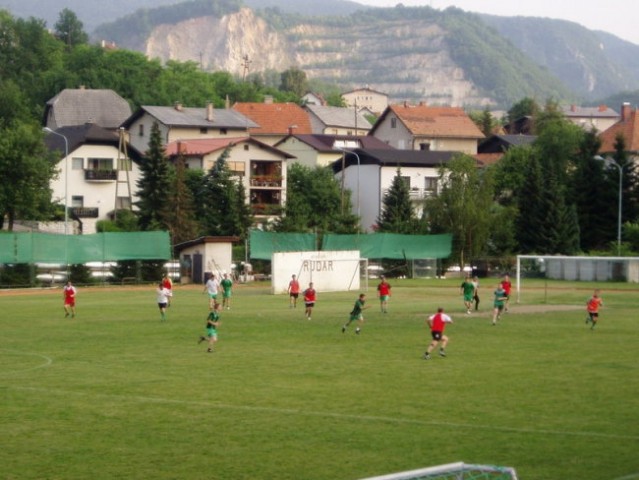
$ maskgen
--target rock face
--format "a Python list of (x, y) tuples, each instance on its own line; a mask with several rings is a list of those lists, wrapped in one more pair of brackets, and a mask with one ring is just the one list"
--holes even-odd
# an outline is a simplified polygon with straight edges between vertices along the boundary
[(162, 60), (195, 61), (206, 70), (225, 70), (241, 77), (248, 72), (283, 71), (294, 66), (303, 69), (309, 77), (338, 83), (343, 86), (358, 87), (368, 84), (374, 89), (388, 94), (393, 102), (408, 99), (420, 99), (432, 104), (443, 104), (455, 106), (493, 104), (493, 99), (481, 96), (460, 67), (450, 58), (445, 41), (447, 32), (434, 23), (422, 22), (408, 26), (405, 21), (387, 22), (383, 31), (364, 23), (331, 26), (307, 23), (276, 31), (248, 8), (242, 8), (239, 12), (221, 17), (202, 17), (170, 25), (162, 25), (154, 29), (146, 43), (146, 56)]

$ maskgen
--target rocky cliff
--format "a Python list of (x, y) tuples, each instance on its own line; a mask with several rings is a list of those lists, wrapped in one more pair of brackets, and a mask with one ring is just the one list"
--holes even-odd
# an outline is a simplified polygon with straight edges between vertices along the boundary
[(146, 43), (146, 54), (151, 58), (199, 62), (205, 70), (225, 70), (240, 76), (246, 73), (247, 64), (249, 72), (282, 71), (294, 66), (303, 69), (309, 78), (317, 78), (347, 86), (369, 85), (374, 89), (388, 93), (395, 100), (420, 98), (434, 104), (465, 105), (488, 105), (495, 102), (489, 95), (482, 95), (466, 75), (463, 69), (452, 60), (445, 41), (448, 32), (434, 23), (424, 22), (409, 27), (405, 21), (385, 22), (383, 31), (364, 23), (345, 26), (306, 22), (277, 31), (247, 7), (239, 11), (217, 18), (212, 16), (196, 18), (171, 25), (160, 25), (153, 30)]

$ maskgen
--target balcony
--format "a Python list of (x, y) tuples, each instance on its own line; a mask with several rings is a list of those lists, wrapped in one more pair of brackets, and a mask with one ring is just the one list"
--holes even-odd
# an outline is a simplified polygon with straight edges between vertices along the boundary
[(85, 180), (88, 181), (104, 182), (105, 181), (117, 181), (117, 170), (85, 170)]
[(276, 175), (253, 175), (250, 179), (250, 183), (251, 187), (282, 188), (282, 176)]
[(69, 209), (74, 217), (81, 218), (98, 218), (99, 214), (99, 208), (95, 207), (73, 207)]

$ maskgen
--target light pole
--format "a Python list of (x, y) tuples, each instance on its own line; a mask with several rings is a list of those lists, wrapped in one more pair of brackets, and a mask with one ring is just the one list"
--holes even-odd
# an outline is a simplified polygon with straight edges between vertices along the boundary
[(65, 147), (65, 170), (64, 193), (64, 232), (66, 236), (68, 233), (68, 154), (69, 156), (68, 147), (68, 140), (66, 136), (62, 134), (55, 131), (48, 127), (44, 127), (42, 130), (48, 134), (53, 134), (63, 138)]
[(622, 182), (623, 168), (624, 166), (619, 165), (612, 157), (608, 157), (604, 158), (600, 156), (595, 156), (594, 159), (600, 161), (602, 161), (606, 164), (614, 165), (618, 169), (619, 175), (618, 202), (618, 214), (617, 237), (617, 244), (618, 256), (622, 255), (621, 254), (621, 249), (622, 215)]

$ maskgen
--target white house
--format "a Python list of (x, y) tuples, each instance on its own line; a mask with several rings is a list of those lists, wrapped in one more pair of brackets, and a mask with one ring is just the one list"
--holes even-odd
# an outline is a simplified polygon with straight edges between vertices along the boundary
[(367, 87), (352, 90), (341, 94), (342, 98), (348, 107), (355, 107), (359, 110), (365, 108), (372, 112), (379, 114), (387, 108), (389, 104), (389, 99), (387, 94), (377, 91), (366, 86)]
[(96, 221), (110, 219), (115, 209), (130, 209), (136, 200), (136, 183), (140, 177), (140, 156), (136, 149), (127, 148), (123, 139), (116, 133), (93, 124), (88, 123), (84, 125), (62, 127), (45, 136), (45, 144), (49, 150), (58, 152), (58, 156), (56, 162), (59, 174), (50, 184), (52, 191), (52, 200), (67, 207), (69, 223), (66, 233), (73, 234), (85, 234), (96, 233)]
[(431, 195), (437, 194), (439, 185), (439, 168), (449, 162), (458, 152), (400, 150), (392, 149), (369, 150), (365, 149), (355, 149), (345, 155), (345, 163), (340, 160), (334, 162), (332, 166), (336, 177), (352, 194), (353, 213), (359, 216), (362, 230), (368, 232), (375, 231), (378, 219), (383, 209), (383, 200), (399, 169), (402, 178), (409, 188), (417, 216), (421, 214), (423, 200)]

